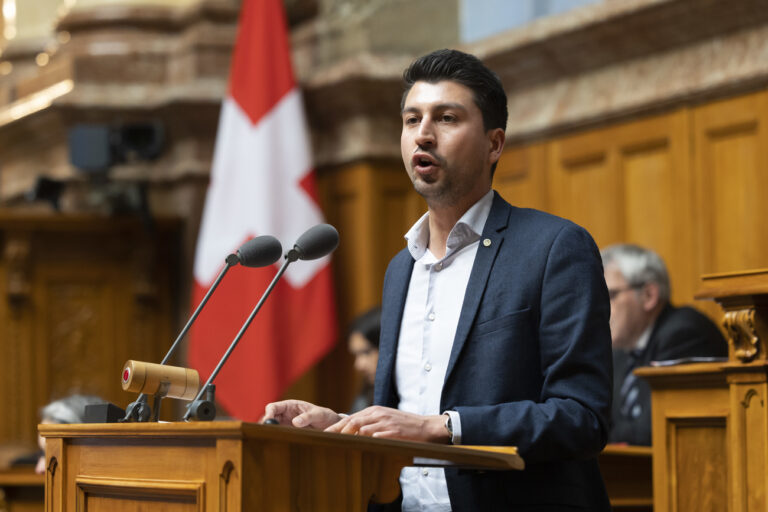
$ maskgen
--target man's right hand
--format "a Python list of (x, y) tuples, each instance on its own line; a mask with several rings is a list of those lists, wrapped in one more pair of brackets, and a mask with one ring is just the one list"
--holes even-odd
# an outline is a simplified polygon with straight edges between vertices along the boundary
[(273, 418), (278, 421), (280, 425), (291, 425), (297, 427), (306, 427), (321, 430), (323, 430), (341, 420), (342, 416), (328, 408), (320, 407), (311, 403), (299, 400), (286, 400), (268, 404), (265, 409), (265, 414), (262, 422), (268, 419)]

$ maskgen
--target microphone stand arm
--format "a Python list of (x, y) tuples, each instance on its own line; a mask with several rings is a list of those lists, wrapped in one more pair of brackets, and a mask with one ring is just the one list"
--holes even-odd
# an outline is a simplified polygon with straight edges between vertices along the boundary
[[(209, 403), (201, 400), (202, 395), (205, 393), (228, 359), (256, 315), (278, 281), (286, 270), (289, 264), (298, 259), (299, 255), (294, 248), (285, 255), (285, 260), (281, 267), (241, 328), (218, 364), (209, 377), (205, 384), (201, 388), (198, 394), (188, 407), (183, 419), (188, 422), (194, 415), (197, 420), (212, 421), (215, 417), (215, 407), (213, 403)], [(196, 413), (198, 410), (206, 412), (201, 414)], [(210, 408), (213, 408), (213, 414), (210, 413)]]
[[(203, 308), (229, 269), (238, 264), (238, 257), (234, 254), (230, 254), (225, 260), (225, 265), (205, 295), (172, 345), (160, 364), (165, 365), (176, 351), (181, 341), (187, 333)], [(136, 401), (130, 403), (126, 409), (126, 414), (122, 422), (130, 421), (145, 422), (149, 421), (151, 412), (147, 403), (147, 395), (141, 392)]]

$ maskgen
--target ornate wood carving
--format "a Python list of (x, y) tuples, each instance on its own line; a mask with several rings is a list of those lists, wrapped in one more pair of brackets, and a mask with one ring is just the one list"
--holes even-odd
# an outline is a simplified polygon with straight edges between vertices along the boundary
[(6, 244), (3, 256), (7, 263), (8, 270), (7, 274), (6, 291), (9, 302), (13, 305), (18, 306), (30, 299), (31, 293), (31, 283), (30, 240), (26, 237), (20, 238), (10, 238)]
[(49, 463), (47, 467), (47, 472), (49, 472), (52, 478), (53, 477), (54, 477), (58, 463), (56, 457), (51, 457), (49, 461)]
[[(742, 406), (746, 409), (750, 407), (751, 402), (752, 398), (759, 395), (759, 394), (754, 388), (750, 388), (745, 394), (744, 399), (740, 402)], [(760, 399), (760, 404), (762, 408), (763, 405), (763, 401), (764, 400)]]
[(55, 479), (58, 465), (58, 461), (55, 456), (51, 456), (48, 463), (45, 474), (45, 501), (47, 510), (53, 510), (56, 499), (56, 495), (58, 490), (56, 484), (59, 479)]
[(219, 478), (219, 508), (220, 512), (227, 512), (228, 508), (227, 508), (229, 489), (229, 482), (231, 474), (234, 469), (234, 464), (228, 459), (223, 466)]
[(758, 355), (759, 347), (759, 339), (755, 325), (755, 309), (752, 308), (726, 312), (723, 320), (723, 324), (726, 330), (727, 336), (735, 355), (740, 361), (745, 363), (751, 361)]

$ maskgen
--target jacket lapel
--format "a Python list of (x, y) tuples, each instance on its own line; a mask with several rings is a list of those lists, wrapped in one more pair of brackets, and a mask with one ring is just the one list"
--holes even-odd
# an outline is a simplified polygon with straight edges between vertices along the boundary
[(374, 391), (374, 404), (392, 406), (397, 406), (397, 395), (394, 374), (394, 363), (397, 351), (397, 346), (407, 293), (414, 262), (408, 250), (404, 250), (393, 259), (385, 285), (383, 300), (380, 343), (379, 350), (380, 355), (377, 368)]
[(466, 341), (475, 318), (495, 260), (504, 238), (506, 228), (508, 224), (511, 211), (511, 206), (500, 197), (498, 193), (494, 191), (494, 198), (489, 216), (484, 227), (466, 290), (444, 382), (447, 382)]

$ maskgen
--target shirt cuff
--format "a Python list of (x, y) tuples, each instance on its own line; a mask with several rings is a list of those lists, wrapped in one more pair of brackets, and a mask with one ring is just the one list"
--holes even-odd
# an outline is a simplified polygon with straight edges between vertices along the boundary
[(451, 444), (457, 445), (461, 444), (461, 440), (462, 434), (461, 427), (460, 414), (456, 411), (445, 411), (442, 413), (450, 416), (453, 433), (451, 440)]

